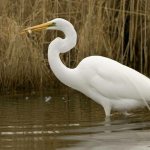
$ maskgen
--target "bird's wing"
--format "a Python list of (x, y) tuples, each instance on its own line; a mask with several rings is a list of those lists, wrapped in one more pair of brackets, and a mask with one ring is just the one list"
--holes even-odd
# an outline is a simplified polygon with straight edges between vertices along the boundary
[(95, 75), (94, 73), (92, 78), (91, 76), (90, 84), (94, 89), (104, 96), (113, 99), (136, 99), (138, 100), (150, 98), (150, 91), (149, 93), (150, 87), (150, 80), (146, 77), (138, 72), (130, 68), (125, 66), (118, 63), (113, 64), (107, 63), (105, 65), (101, 65), (101, 64), (95, 68)]

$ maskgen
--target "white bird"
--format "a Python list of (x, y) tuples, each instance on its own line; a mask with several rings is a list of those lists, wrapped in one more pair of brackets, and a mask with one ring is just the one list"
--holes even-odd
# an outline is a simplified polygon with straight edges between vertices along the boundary
[(48, 59), (50, 67), (55, 75), (61, 82), (70, 87), (76, 90), (81, 92), (99, 104), (101, 104), (104, 109), (106, 117), (109, 117), (112, 109), (119, 111), (125, 112), (132, 109), (145, 106), (150, 110), (148, 103), (150, 102), (150, 79), (135, 70), (123, 65), (116, 61), (105, 57), (99, 56), (91, 56), (86, 58), (82, 60), (76, 68), (72, 69), (66, 67), (62, 62), (60, 58), (60, 53), (65, 53), (71, 50), (76, 45), (77, 39), (77, 34), (72, 24), (66, 20), (60, 18), (56, 18), (51, 21), (42, 24), (27, 28), (21, 32), (23, 33), (36, 31), (44, 29), (47, 30), (59, 30), (63, 32), (65, 36), (65, 39), (58, 37), (51, 42), (48, 48)]

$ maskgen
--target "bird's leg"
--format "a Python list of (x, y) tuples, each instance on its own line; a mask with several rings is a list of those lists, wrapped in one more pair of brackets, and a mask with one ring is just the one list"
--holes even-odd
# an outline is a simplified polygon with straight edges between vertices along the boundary
[(110, 116), (106, 116), (105, 119), (105, 123), (110, 123), (111, 119)]
[(129, 113), (126, 111), (123, 112), (123, 113), (126, 117), (134, 115), (132, 114), (134, 113)]
[(109, 104), (105, 104), (107, 105), (103, 105), (103, 106), (105, 113), (106, 118), (110, 118), (111, 114), (111, 106), (110, 108)]
[(110, 116), (106, 116), (105, 119), (105, 120), (104, 124), (105, 128), (104, 132), (107, 133), (111, 133), (111, 120)]

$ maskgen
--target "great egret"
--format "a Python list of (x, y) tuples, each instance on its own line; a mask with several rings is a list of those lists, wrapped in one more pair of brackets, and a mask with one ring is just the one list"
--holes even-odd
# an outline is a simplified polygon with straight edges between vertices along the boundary
[(99, 56), (91, 56), (86, 58), (82, 60), (76, 68), (72, 69), (66, 67), (62, 62), (60, 58), (60, 53), (64, 53), (70, 51), (76, 44), (77, 38), (77, 34), (72, 24), (66, 20), (60, 18), (56, 18), (49, 22), (38, 25), (24, 29), (22, 32), (23, 33), (36, 31), (44, 29), (49, 30), (58, 30), (62, 31), (65, 35), (64, 39), (58, 37), (51, 42), (48, 48), (48, 59), (50, 67), (55, 75), (61, 82), (70, 87), (81, 92), (103, 106), (105, 113), (106, 117), (109, 117), (112, 109), (124, 112), (131, 109), (143, 106), (147, 106), (148, 110), (150, 108), (148, 104), (150, 101), (150, 79), (135, 70), (123, 65), (116, 61), (105, 57)]

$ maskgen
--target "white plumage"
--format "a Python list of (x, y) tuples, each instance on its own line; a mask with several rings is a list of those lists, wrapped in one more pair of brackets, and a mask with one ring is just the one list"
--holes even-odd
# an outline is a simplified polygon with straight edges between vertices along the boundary
[(65, 35), (65, 39), (57, 38), (50, 43), (48, 50), (48, 60), (51, 68), (54, 73), (59, 80), (70, 87), (77, 90), (81, 92), (103, 106), (106, 116), (110, 116), (111, 110), (113, 109), (125, 112), (126, 111), (134, 108), (146, 106), (149, 108), (148, 103), (150, 100), (150, 79), (138, 72), (111, 59), (105, 57), (99, 56), (91, 56), (86, 58), (82, 60), (76, 68), (72, 69), (66, 67), (61, 61), (59, 55), (60, 53), (64, 53), (68, 51), (73, 48), (76, 44), (77, 39), (77, 35), (75, 30), (71, 23), (61, 18), (57, 18), (53, 20), (46, 23), (25, 29), (23, 33), (30, 30), (32, 31), (37, 30), (45, 29), (50, 30), (58, 30), (62, 31)]
[[(79, 74), (80, 74), (80, 78), (81, 78), (79, 83), (83, 85), (84, 86), (80, 89), (84, 94), (93, 99), (104, 107), (106, 115), (110, 116), (110, 110), (113, 109), (122, 111), (126, 111), (134, 108), (147, 105), (147, 101), (150, 101), (150, 82), (149, 78), (134, 70), (115, 61), (111, 59), (99, 56), (92, 56), (84, 59), (81, 62), (77, 67), (76, 69)], [(76, 89), (78, 90), (81, 86)]]

